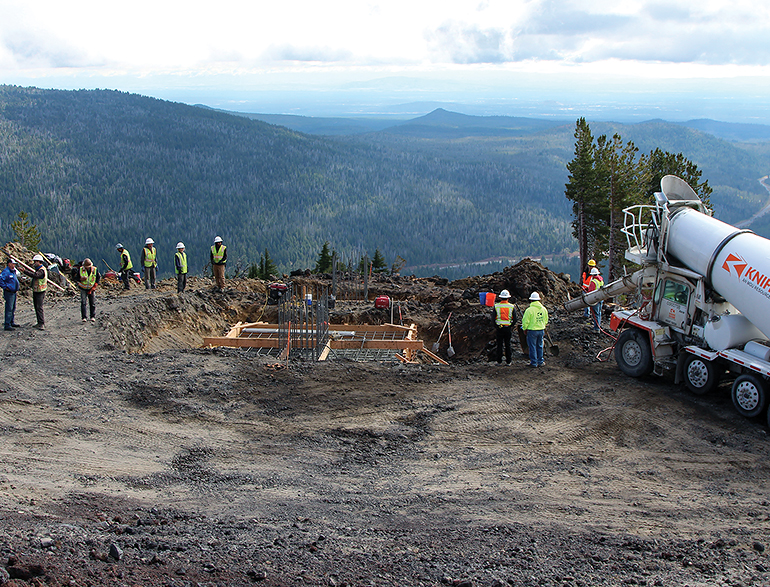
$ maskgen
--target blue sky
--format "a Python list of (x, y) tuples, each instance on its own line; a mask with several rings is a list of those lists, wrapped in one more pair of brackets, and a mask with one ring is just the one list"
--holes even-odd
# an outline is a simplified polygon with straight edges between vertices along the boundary
[(420, 115), (438, 105), (470, 114), (498, 114), (628, 120), (658, 117), (676, 121), (706, 117), (729, 121), (770, 123), (770, 5), (745, 1), (619, 1), (601, 6), (594, 0), (411, 0), (243, 1), (222, 0), (216, 3), (136, 0), (132, 2), (20, 0), (0, 0), (0, 83), (63, 89), (110, 88), (184, 102), (242, 111), (312, 115)]

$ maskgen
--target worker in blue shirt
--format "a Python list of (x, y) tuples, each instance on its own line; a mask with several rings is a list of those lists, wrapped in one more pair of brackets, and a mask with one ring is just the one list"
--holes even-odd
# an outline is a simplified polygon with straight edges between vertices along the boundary
[(15, 314), (17, 293), (20, 286), (18, 275), (16, 268), (16, 259), (9, 258), (4, 269), (0, 273), (0, 286), (3, 290), (5, 306), (4, 319), (4, 330), (11, 331), (20, 326), (15, 323)]

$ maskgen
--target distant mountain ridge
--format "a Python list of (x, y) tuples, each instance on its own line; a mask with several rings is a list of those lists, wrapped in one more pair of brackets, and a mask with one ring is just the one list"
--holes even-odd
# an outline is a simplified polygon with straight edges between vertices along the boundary
[[(148, 235), (160, 244), (161, 271), (170, 272), (174, 244), (181, 239), (187, 246), (193, 273), (208, 263), (208, 249), (215, 234), (223, 237), (229, 246), (231, 270), (257, 262), (266, 248), (283, 270), (312, 267), (325, 240), (346, 257), (379, 249), (389, 264), (399, 254), (411, 265), (461, 264), (489, 258), (569, 254), (573, 249), (570, 203), (565, 199), (566, 166), (574, 151), (574, 122), (506, 117), (475, 117), (439, 109), (409, 121), (389, 121), (384, 128), (355, 126), (355, 133), (320, 136), (309, 129), (346, 129), (347, 119), (301, 120), (306, 132), (245, 116), (112, 91), (62, 91), (0, 86), (0, 194), (5, 204), (0, 210), (0, 234), (8, 241), (12, 236), (9, 225), (21, 209), (28, 212), (43, 234), (45, 246), (73, 259), (85, 256), (115, 260), (114, 244), (120, 240), (136, 255)], [(745, 218), (757, 211), (768, 195), (755, 179), (768, 173), (770, 157), (764, 143), (734, 143), (679, 124), (652, 121), (638, 125), (592, 124), (593, 134), (618, 132), (645, 152), (657, 147), (684, 154), (699, 165), (715, 190), (712, 199), (720, 216), (729, 221)]]
[(707, 119), (699, 119), (685, 122), (681, 125), (731, 141), (742, 142), (770, 142), (770, 125), (758, 124), (736, 123), (728, 123)]
[[(468, 115), (449, 111), (442, 108), (437, 108), (426, 115), (401, 121), (385, 118), (341, 118), (309, 117), (305, 116), (230, 112), (230, 113), (284, 126), (304, 133), (328, 135), (349, 135), (386, 130), (390, 133), (435, 138), (438, 134), (445, 137), (480, 136), (523, 136), (561, 126), (574, 124), (574, 120), (532, 118), (501, 116), (482, 116)], [(681, 122), (674, 122), (662, 120), (652, 120), (634, 124), (616, 123), (624, 127), (657, 122), (685, 127), (733, 142), (770, 142), (770, 125), (722, 122), (708, 119), (700, 119)]]

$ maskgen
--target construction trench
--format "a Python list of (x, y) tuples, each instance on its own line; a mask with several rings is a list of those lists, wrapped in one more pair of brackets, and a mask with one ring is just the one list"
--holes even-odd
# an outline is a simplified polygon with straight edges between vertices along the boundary
[[(254, 279), (231, 279), (223, 293), (214, 293), (211, 278), (191, 277), (185, 294), (176, 294), (174, 280), (162, 281), (153, 295), (145, 296), (132, 289), (129, 295), (137, 298), (134, 304), (123, 304), (121, 312), (111, 314), (105, 323), (114, 347), (133, 353), (150, 353), (168, 349), (214, 347), (238, 348), (277, 359), (311, 361), (336, 360), (415, 362), (441, 365), (448, 361), (473, 361), (489, 356), (495, 336), (489, 308), (479, 303), (479, 292), (510, 289), (521, 315), (531, 291), (542, 291), (549, 306), (554, 326), (551, 335), (557, 338), (561, 303), (579, 294), (579, 287), (566, 276), (556, 275), (536, 262), (527, 259), (502, 272), (452, 282), (439, 278), (373, 276), (365, 290), (360, 281), (339, 279), (336, 290), (330, 276), (300, 276), (284, 282), (286, 290), (277, 298), (268, 283)], [(123, 299), (127, 294), (106, 283), (100, 294)], [(383, 298), (389, 300), (385, 306), (377, 303)]]
[[(396, 359), (405, 363), (416, 362), (417, 353), (421, 352), (433, 361), (446, 365), (448, 363), (424, 347), (423, 341), (416, 338), (417, 328), (414, 324), (408, 325), (388, 323), (377, 325), (330, 324), (329, 309), (337, 302), (326, 287), (297, 287), (292, 282), (270, 291), (279, 294), (267, 296), (278, 308), (278, 324), (265, 322), (237, 323), (222, 337), (204, 337), (203, 345), (207, 347), (226, 347), (254, 349), (257, 353), (277, 357), (288, 362), (293, 359), (320, 361), (341, 358), (357, 361), (384, 361)], [(379, 296), (375, 301), (375, 307), (390, 310), (392, 319), (393, 302), (386, 296)]]

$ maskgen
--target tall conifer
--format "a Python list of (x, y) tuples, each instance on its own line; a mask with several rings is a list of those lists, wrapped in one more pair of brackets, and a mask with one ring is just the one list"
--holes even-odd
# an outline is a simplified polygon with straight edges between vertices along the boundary
[(594, 140), (588, 124), (585, 119), (581, 117), (576, 121), (575, 138), (575, 156), (567, 165), (569, 173), (569, 180), (565, 187), (566, 197), (573, 202), (573, 234), (578, 242), (581, 267), (585, 267), (588, 260), (597, 253), (589, 247), (589, 212), (593, 207), (593, 202), (598, 198), (594, 164)]

